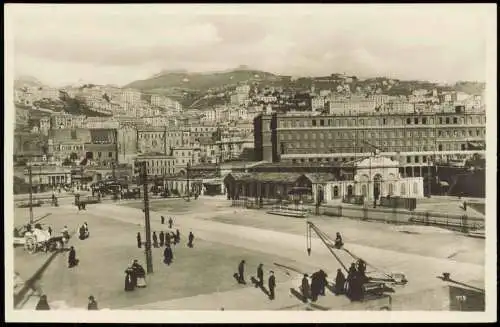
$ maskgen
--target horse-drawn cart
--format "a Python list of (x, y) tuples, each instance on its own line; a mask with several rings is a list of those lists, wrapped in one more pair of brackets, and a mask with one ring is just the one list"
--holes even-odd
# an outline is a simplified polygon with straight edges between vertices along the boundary
[(14, 244), (23, 245), (25, 250), (30, 253), (35, 253), (39, 251), (53, 251), (63, 249), (69, 238), (69, 236), (67, 233), (62, 235), (56, 236), (51, 236), (47, 230), (43, 230), (39, 224), (33, 228), (24, 228), (24, 230), (16, 231), (14, 237)]

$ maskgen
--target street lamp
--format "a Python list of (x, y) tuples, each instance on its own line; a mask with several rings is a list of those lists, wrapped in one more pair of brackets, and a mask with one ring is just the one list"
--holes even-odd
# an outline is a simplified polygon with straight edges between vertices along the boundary
[(32, 168), (31, 163), (32, 162), (28, 163), (29, 182), (30, 187), (29, 194), (29, 212), (30, 224), (33, 224), (33, 192), (32, 173)]
[(145, 250), (147, 269), (147, 274), (153, 273), (152, 253), (151, 248), (151, 236), (150, 219), (149, 210), (148, 187), (147, 173), (146, 166), (146, 162), (142, 161), (143, 162), (136, 161), (135, 166), (135, 173), (138, 174), (139, 179), (139, 183), (143, 183), (144, 197), (144, 203), (145, 223), (146, 243)]
[(189, 203), (190, 199), (190, 167), (190, 163), (189, 160), (186, 166), (186, 170), (187, 184), (187, 200)]

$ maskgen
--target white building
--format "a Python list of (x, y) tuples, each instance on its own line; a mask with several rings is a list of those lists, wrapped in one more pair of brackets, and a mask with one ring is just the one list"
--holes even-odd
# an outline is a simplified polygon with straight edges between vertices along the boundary
[(316, 200), (318, 195), (322, 191), (325, 203), (339, 202), (342, 198), (352, 196), (364, 196), (365, 201), (373, 201), (374, 195), (378, 193), (379, 197), (396, 196), (407, 198), (424, 198), (424, 192), (423, 177), (413, 177), (403, 178), (399, 172), (399, 162), (380, 155), (377, 155), (346, 163), (349, 168), (354, 168), (354, 178), (350, 180), (329, 180), (313, 181), (313, 195)]

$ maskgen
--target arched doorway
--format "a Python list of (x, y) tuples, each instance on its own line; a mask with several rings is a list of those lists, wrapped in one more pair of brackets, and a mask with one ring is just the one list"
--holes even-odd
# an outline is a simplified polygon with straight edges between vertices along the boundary
[(373, 195), (375, 200), (378, 200), (380, 196), (381, 192), (381, 189), (382, 177), (380, 174), (376, 174), (374, 177), (373, 182)]
[(348, 185), (347, 190), (347, 195), (348, 197), (352, 197), (353, 195), (353, 187), (352, 185)]
[(318, 185), (317, 190), (317, 200), (316, 198), (317, 204), (320, 204), (324, 202), (324, 191), (322, 186), (320, 185)]

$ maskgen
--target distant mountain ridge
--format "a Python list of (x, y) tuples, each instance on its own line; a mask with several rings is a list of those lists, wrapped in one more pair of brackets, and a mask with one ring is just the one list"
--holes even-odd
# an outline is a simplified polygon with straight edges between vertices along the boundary
[(36, 78), (32, 76), (26, 75), (19, 75), (21, 76), (17, 76), (14, 80), (14, 87), (16, 88), (20, 88), (26, 86), (36, 87), (37, 86), (44, 86), (46, 85)]

